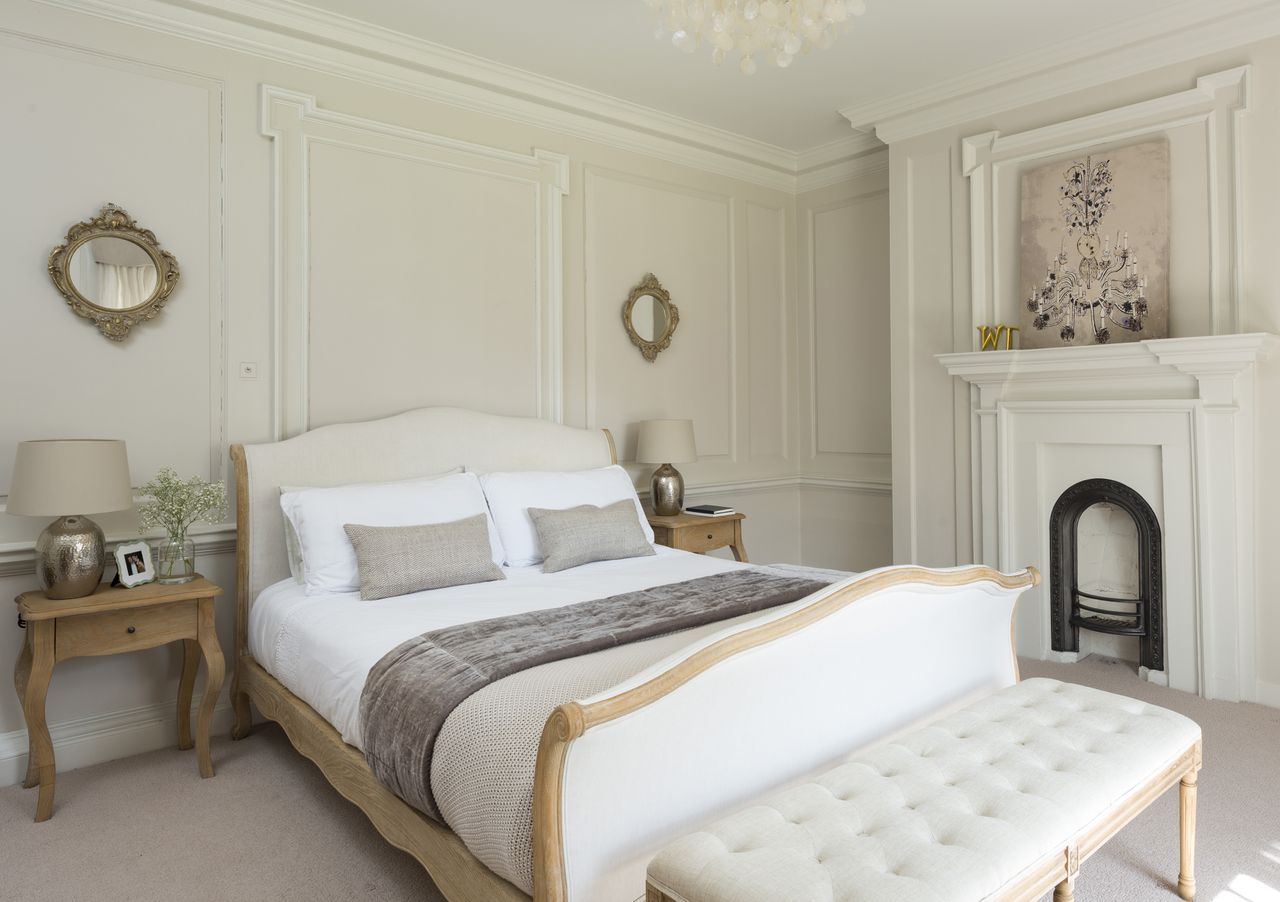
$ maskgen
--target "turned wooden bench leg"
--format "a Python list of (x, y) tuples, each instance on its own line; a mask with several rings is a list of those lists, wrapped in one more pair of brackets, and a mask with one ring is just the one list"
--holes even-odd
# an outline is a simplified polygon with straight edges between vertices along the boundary
[(1181, 898), (1190, 902), (1195, 899), (1196, 887), (1194, 868), (1196, 814), (1198, 770), (1194, 768), (1182, 778), (1180, 785), (1180, 871), (1178, 881), (1178, 892)]
[(1055, 886), (1053, 898), (1054, 902), (1074, 902), (1074, 886), (1076, 878), (1072, 875)]

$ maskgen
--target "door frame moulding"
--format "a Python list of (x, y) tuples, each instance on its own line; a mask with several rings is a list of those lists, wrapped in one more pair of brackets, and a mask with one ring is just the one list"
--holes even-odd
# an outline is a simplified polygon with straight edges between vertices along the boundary
[(1192, 89), (1007, 136), (995, 130), (963, 138), (961, 172), (970, 182), (970, 237), (972, 324), (1002, 322), (1002, 295), (1010, 290), (1001, 284), (999, 260), (1001, 228), (1000, 213), (1000, 179), (1003, 169), (1077, 151), (1091, 146), (1151, 136), (1179, 126), (1201, 123), (1206, 129), (1210, 262), (1210, 309), (1213, 334), (1237, 333), (1244, 322), (1242, 212), (1243, 177), (1239, 143), (1241, 119), (1248, 109), (1251, 66), (1247, 65), (1199, 77)]
[(565, 155), (537, 148), (525, 155), (320, 108), (314, 96), (265, 84), (261, 86), (260, 132), (272, 140), (272, 318), (274, 353), (271, 430), (277, 440), (306, 431), (310, 427), (308, 342), (310, 301), (309, 184), (308, 147), (319, 141), (380, 153), (391, 152), (423, 164), (444, 165), (533, 186), (537, 191), (535, 239), (539, 278), (535, 297), (537, 342), (535, 381), (537, 385), (536, 417), (563, 423), (563, 201), (569, 186), (569, 159)]

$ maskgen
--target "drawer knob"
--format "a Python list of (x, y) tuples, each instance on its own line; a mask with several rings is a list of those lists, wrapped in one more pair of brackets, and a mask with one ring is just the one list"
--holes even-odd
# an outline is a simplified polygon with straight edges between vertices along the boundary
[(136, 627), (131, 625), (127, 627), (127, 633), (132, 634), (136, 632)]
[(708, 534), (707, 537), (708, 541), (709, 540), (713, 539), (713, 534)]

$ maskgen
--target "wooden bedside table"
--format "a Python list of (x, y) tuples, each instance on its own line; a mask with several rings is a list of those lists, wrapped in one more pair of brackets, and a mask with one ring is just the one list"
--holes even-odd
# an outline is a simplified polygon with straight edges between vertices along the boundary
[(40, 786), (35, 821), (45, 821), (52, 816), (55, 778), (54, 752), (45, 716), (45, 699), (55, 663), (77, 656), (105, 655), (145, 649), (180, 640), (184, 642), (184, 660), (177, 702), (179, 749), (191, 749), (190, 711), (198, 658), (204, 656), (208, 678), (198, 713), (195, 743), (201, 777), (213, 777), (209, 740), (212, 713), (224, 678), (224, 662), (214, 628), (214, 600), (223, 590), (199, 575), (194, 581), (178, 585), (149, 584), (132, 589), (103, 587), (87, 597), (61, 600), (47, 599), (41, 591), (30, 591), (15, 598), (21, 624), (27, 628), (15, 670), (15, 685), (29, 734), (28, 767), (24, 787)]
[(736, 513), (718, 517), (707, 517), (684, 513), (671, 516), (656, 515), (650, 507), (645, 506), (646, 517), (654, 532), (656, 542), (669, 547), (699, 553), (703, 553), (728, 546), (738, 562), (749, 562), (742, 537), (742, 522), (745, 518), (744, 514)]

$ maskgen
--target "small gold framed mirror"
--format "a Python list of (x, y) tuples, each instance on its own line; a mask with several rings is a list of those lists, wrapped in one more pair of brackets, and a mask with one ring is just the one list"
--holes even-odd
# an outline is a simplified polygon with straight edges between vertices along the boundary
[(653, 362), (658, 353), (669, 346), (679, 321), (679, 310), (670, 300), (669, 294), (653, 274), (649, 273), (632, 290), (623, 307), (622, 318), (627, 332), (633, 344), (639, 349), (646, 360)]
[(78, 223), (69, 230), (63, 243), (50, 252), (48, 268), (51, 279), (74, 313), (92, 321), (103, 335), (112, 341), (123, 341), (135, 324), (154, 318), (160, 312), (180, 277), (176, 257), (160, 248), (154, 233), (138, 226), (125, 210), (112, 204), (106, 204), (95, 218)]

